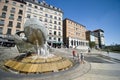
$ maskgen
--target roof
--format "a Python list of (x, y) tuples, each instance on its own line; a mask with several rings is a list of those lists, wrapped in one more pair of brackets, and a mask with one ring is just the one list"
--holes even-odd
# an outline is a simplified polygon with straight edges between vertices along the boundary
[(92, 32), (99, 32), (97, 31), (103, 32), (105, 32), (101, 29), (97, 29)]
[(63, 13), (61, 9), (54, 6), (50, 5), (45, 2), (37, 2), (30, 0), (24, 0), (27, 2), (31, 2), (29, 3), (35, 4), (39, 6), (40, 6), (53, 10)]
[(14, 0), (12, 1), (20, 2), (21, 3), (26, 4), (25, 0)]
[(73, 22), (84, 27), (87, 27), (75, 21), (68, 18), (66, 18), (62, 21), (68, 20)]

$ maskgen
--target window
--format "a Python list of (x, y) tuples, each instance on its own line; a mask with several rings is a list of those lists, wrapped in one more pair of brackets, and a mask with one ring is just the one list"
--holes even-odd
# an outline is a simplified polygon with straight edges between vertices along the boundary
[(73, 45), (73, 40), (71, 40), (71, 45)]
[(56, 35), (56, 31), (54, 31), (54, 35)]
[(16, 2), (11, 3), (15, 6), (16, 4)]
[(55, 22), (54, 20), (54, 24), (57, 24), (56, 20)]
[(45, 22), (47, 22), (47, 19), (45, 19)]
[(50, 25), (49, 28), (52, 29), (52, 25)]
[(0, 26), (4, 26), (4, 20), (0, 20)]
[(53, 38), (49, 37), (49, 41), (50, 40)]
[(20, 3), (20, 7), (23, 8), (25, 6), (21, 4)]
[(58, 39), (59, 43), (61, 40), (59, 37)]
[(18, 14), (22, 14), (21, 15), (23, 14), (23, 10), (19, 10)]
[(14, 19), (14, 14), (10, 14), (9, 19), (13, 19), (12, 20)]
[(16, 27), (19, 28), (21, 27), (21, 23), (18, 22)]
[(34, 10), (35, 13), (37, 13), (37, 10)]
[(32, 4), (28, 4), (29, 7), (32, 7)]
[(59, 30), (61, 30), (61, 27), (59, 25)]
[(4, 12), (2, 12), (2, 16), (0, 17), (5, 18), (6, 18), (6, 13)]
[(3, 28), (1, 26), (0, 28), (0, 34), (2, 34), (2, 32)]
[(54, 29), (57, 29), (57, 26), (54, 26)]
[(52, 31), (50, 29), (49, 34), (50, 35), (52, 35)]
[(45, 14), (45, 17), (48, 17), (48, 14)]
[(56, 40), (56, 37), (54, 37), (54, 40)]
[(20, 31), (21, 30), (16, 30), (16, 33)]
[(18, 21), (22, 21), (22, 16), (18, 16), (18, 20), (17, 18)]
[(15, 13), (15, 8), (13, 6), (10, 12), (12, 13)]
[(35, 6), (36, 9), (39, 7)]
[(54, 18), (55, 19), (57, 19), (56, 15)]
[(32, 9), (28, 8), (28, 12), (31, 12), (31, 10)]
[(12, 27), (13, 25), (13, 21), (9, 21), (8, 27)]
[(8, 27), (7, 34), (11, 34), (11, 28), (10, 30)]
[(5, 3), (9, 3), (9, 1), (7, 0), (5, 0)]
[(52, 18), (52, 15), (50, 15), (50, 18)]
[(7, 6), (4, 6), (2, 10), (5, 11), (7, 11)]
[(27, 18), (30, 18), (32, 16), (29, 14), (27, 14)]
[(61, 20), (60, 16), (59, 19), (60, 20)]
[(40, 8), (40, 10), (43, 10), (43, 8)]
[(34, 15), (34, 18), (38, 17)]
[(60, 25), (61, 25), (61, 22), (57, 23)]
[(40, 17), (39, 20), (42, 21), (42, 17)]
[(54, 13), (57, 15), (57, 12)]
[(50, 23), (52, 23), (52, 20), (50, 20)]
[(61, 32), (59, 32), (58, 35), (61, 36)]

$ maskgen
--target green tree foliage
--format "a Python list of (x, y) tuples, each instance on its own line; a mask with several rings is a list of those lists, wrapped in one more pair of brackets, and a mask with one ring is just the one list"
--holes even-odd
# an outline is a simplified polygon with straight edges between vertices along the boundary
[(94, 48), (96, 45), (96, 43), (94, 42), (89, 42), (89, 44), (90, 48)]
[(111, 46), (106, 46), (105, 49), (110, 49), (108, 50), (113, 51), (120, 52), (120, 45), (109, 45)]

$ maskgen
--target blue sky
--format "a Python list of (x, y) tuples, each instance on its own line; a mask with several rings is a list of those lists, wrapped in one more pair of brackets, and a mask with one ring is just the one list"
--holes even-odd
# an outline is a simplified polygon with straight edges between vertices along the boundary
[(105, 37), (105, 41), (106, 45), (115, 44), (120, 44), (120, 0), (45, 0), (47, 3), (53, 5), (62, 9), (64, 13), (63, 18), (64, 20), (64, 18), (68, 18), (73, 20), (79, 23), (84, 25), (85, 27), (86, 25), (87, 30), (91, 30), (100, 29), (100, 28), (104, 30)]

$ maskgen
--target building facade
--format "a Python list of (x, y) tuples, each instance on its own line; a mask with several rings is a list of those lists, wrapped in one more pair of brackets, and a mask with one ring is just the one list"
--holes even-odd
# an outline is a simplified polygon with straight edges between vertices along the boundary
[(99, 38), (97, 39), (98, 43), (98, 48), (102, 48), (101, 49), (105, 47), (105, 42), (104, 35), (104, 31), (102, 29), (98, 29), (93, 31), (95, 36), (95, 37)]
[(7, 35), (13, 35), (18, 31), (22, 31), (23, 30), (24, 18), (25, 14), (24, 16), (25, 12), (26, 5), (25, 7), (26, 3), (22, 0), (0, 0), (0, 33), (2, 36)]
[(90, 42), (95, 42), (95, 39), (94, 32), (90, 31), (86, 31), (86, 40), (88, 40)]
[(99, 48), (99, 43), (98, 45), (99, 41), (98, 43), (98, 37), (94, 35), (96, 34), (92, 31), (88, 30), (87, 32), (86, 30), (86, 40), (88, 40), (90, 42), (95, 42), (96, 45), (95, 48)]
[(45, 26), (48, 31), (48, 43), (50, 46), (57, 47), (61, 47), (62, 43), (63, 45), (63, 40), (62, 36), (63, 38), (62, 26), (63, 22), (62, 24), (63, 13), (61, 9), (48, 4), (44, 1), (40, 2), (37, 1), (39, 0), (0, 0), (0, 33), (2, 36), (5, 35), (13, 35), (18, 31), (23, 31), (24, 27), (24, 24), (27, 19), (31, 18), (35, 18), (41, 21)]
[(63, 43), (63, 37), (62, 39), (63, 35), (62, 24), (63, 13), (61, 9), (48, 4), (47, 3), (43, 1), (44, 2), (39, 2), (36, 0), (26, 0), (26, 4), (27, 2), (26, 6), (25, 19), (24, 23), (27, 19), (31, 18), (35, 18), (41, 21), (45, 26), (48, 31), (48, 37), (49, 35), (48, 39), (48, 43), (50, 46), (57, 47), (61, 47), (61, 46)]
[(86, 32), (85, 34), (86, 30), (86, 27), (74, 21), (67, 18), (63, 20), (63, 39), (64, 45), (68, 47), (69, 48), (74, 48), (81, 47), (79, 48), (85, 50), (88, 49), (88, 41), (86, 39)]

